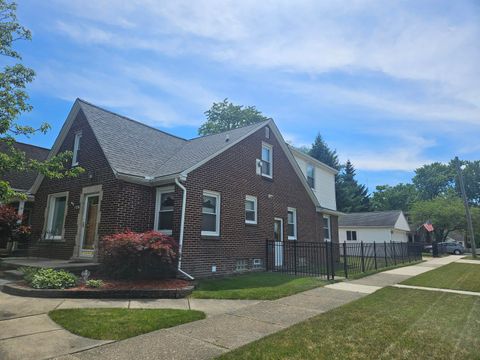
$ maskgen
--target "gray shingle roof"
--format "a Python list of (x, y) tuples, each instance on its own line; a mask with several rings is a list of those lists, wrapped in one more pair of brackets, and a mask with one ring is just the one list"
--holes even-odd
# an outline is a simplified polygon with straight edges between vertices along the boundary
[[(79, 104), (89, 123), (113, 170), (125, 174), (146, 177), (158, 177), (180, 173), (220, 151), (247, 134), (264, 125), (267, 121), (217, 134), (186, 140), (166, 133), (133, 120), (98, 107), (79, 99)], [(225, 141), (228, 134), (229, 141)]]
[(362, 213), (351, 213), (343, 215), (339, 218), (339, 227), (357, 227), (366, 226), (389, 227), (393, 227), (397, 221), (401, 213), (401, 210), (394, 210), (392, 211), (364, 212)]
[[(37, 173), (33, 171), (23, 172), (15, 172), (11, 171), (6, 173), (2, 177), (2, 179), (8, 181), (11, 187), (18, 190), (28, 191), (33, 184), (37, 176)], [(15, 142), (14, 147), (18, 150), (25, 152), (26, 159), (33, 159), (37, 160), (42, 161), (46, 159), (50, 150), (48, 149), (32, 145), (18, 142)], [(0, 151), (3, 152), (7, 151), (7, 146), (3, 143), (0, 142)]]

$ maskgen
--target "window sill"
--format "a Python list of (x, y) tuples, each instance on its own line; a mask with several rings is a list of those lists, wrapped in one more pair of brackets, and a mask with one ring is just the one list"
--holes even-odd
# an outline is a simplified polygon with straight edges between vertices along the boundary
[(54, 239), (50, 238), (43, 238), (39, 241), (42, 243), (64, 243), (66, 242), (65, 238)]
[(201, 235), (201, 239), (204, 240), (221, 240), (221, 237), (218, 235)]
[(291, 241), (297, 241), (297, 238), (295, 237), (296, 238), (292, 237), (288, 237), (288, 240)]
[(273, 182), (273, 177), (268, 176), (264, 175), (261, 175), (261, 178), (264, 180), (271, 182)]
[(255, 222), (245, 222), (245, 225), (248, 226), (254, 226), (254, 227), (258, 225), (258, 224), (257, 222), (253, 223)]

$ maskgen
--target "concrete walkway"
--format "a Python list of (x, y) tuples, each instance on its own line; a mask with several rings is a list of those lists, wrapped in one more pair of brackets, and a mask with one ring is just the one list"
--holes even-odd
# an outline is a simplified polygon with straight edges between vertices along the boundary
[[(314, 289), (273, 301), (211, 300), (194, 299), (124, 300), (44, 299), (23, 298), (0, 293), (0, 359), (45, 359), (57, 357), (64, 360), (93, 359), (209, 359), (337, 307), (365, 296), (383, 287), (393, 285), (408, 278), (458, 260), (460, 256), (449, 256), (444, 258), (429, 259), (425, 263), (394, 269), (356, 280), (341, 282)], [(47, 317), (46, 312), (58, 308), (78, 308), (80, 307), (170, 308), (193, 309), (204, 311), (207, 315), (206, 319), (167, 329), (160, 330), (121, 341), (111, 343), (82, 338), (60, 328)]]
[(450, 293), (463, 295), (480, 296), (480, 292), (476, 292), (461, 290), (459, 290), (440, 288), (429, 287), (417, 286), (398, 284), (396, 284), (392, 286), (399, 288), (412, 289), (429, 291)]
[(459, 260), (455, 262), (461, 263), (472, 264), (480, 265), (480, 259), (478, 260), (462, 259)]

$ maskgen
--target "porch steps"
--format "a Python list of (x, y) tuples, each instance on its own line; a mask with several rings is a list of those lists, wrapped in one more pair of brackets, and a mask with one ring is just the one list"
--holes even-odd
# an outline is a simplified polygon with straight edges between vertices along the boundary
[(23, 274), (21, 271), (15, 270), (7, 270), (3, 271), (3, 277), (4, 279), (13, 280), (19, 280), (23, 279)]

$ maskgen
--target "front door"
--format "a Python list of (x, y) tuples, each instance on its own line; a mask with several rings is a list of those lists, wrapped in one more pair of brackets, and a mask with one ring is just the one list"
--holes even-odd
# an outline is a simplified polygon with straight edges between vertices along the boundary
[(95, 246), (97, 235), (98, 214), (99, 200), (99, 194), (91, 194), (85, 196), (85, 202), (82, 221), (80, 252), (80, 257), (94, 257)]
[(283, 266), (283, 219), (279, 218), (274, 218), (274, 245), (275, 267), (279, 267)]

